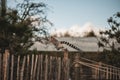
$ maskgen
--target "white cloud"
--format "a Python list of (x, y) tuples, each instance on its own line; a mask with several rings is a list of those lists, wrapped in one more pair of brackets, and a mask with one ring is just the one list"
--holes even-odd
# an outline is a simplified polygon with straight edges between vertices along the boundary
[(95, 27), (92, 23), (88, 22), (89, 23), (86, 23), (82, 26), (77, 25), (73, 25), (73, 26), (67, 29), (65, 28), (59, 28), (52, 32), (51, 31), (51, 35), (57, 34), (57, 36), (59, 36), (63, 35), (67, 32), (72, 36), (77, 37), (81, 37), (85, 36), (85, 34), (91, 31), (95, 31), (94, 32), (98, 37), (99, 35), (99, 31), (104, 30), (104, 29), (97, 27)]

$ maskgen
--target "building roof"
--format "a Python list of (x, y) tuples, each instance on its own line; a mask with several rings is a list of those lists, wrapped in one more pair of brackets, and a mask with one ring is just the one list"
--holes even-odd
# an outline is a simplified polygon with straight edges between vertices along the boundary
[[(103, 51), (103, 49), (98, 47), (97, 42), (98, 44), (98, 42), (97, 38), (93, 37), (87, 37), (83, 38), (79, 37), (63, 37), (59, 38), (55, 38), (59, 41), (66, 41), (72, 44), (80, 49), (81, 51), (86, 52), (96, 52), (101, 51), (99, 52)], [(39, 42), (35, 42), (35, 44), (29, 49), (33, 50), (31, 49), (37, 49), (39, 51), (59, 51), (61, 50), (57, 50), (53, 44), (51, 43), (47, 44), (43, 44)], [(78, 51), (76, 50), (71, 47), (67, 45), (63, 44), (64, 48), (66, 48), (69, 50), (67, 51), (76, 52)]]

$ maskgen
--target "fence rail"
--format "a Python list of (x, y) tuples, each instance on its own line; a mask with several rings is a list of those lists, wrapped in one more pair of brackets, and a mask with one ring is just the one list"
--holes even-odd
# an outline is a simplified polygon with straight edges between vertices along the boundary
[(109, 65), (101, 63), (96, 62), (88, 59), (82, 58), (78, 55), (75, 56), (74, 60), (70, 61), (72, 60), (68, 58), (68, 53), (66, 52), (64, 52), (64, 56), (63, 58), (61, 57), (50, 56), (41, 54), (36, 54), (18, 55), (10, 54), (9, 51), (6, 50), (4, 54), (0, 54), (0, 80), (82, 80), (95, 79), (99, 80), (106, 79), (116, 80), (120, 79), (120, 69), (116, 67)]

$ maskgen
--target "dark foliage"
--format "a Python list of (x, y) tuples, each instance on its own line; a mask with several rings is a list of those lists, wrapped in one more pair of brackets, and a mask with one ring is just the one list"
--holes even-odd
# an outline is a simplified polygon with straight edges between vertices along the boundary
[(48, 26), (51, 26), (51, 23), (48, 19), (47, 21), (46, 15), (46, 11), (47, 7), (46, 4), (42, 3), (43, 2), (34, 3), (34, 1), (24, 0), (23, 3), (19, 3), (17, 6), (16, 10), (11, 9), (7, 8), (6, 10), (8, 11), (4, 12), (4, 17), (2, 14), (0, 17), (0, 47), (9, 48), (12, 53), (23, 53), (27, 52), (29, 48), (33, 45), (35, 41), (42, 41), (42, 39), (47, 37), (48, 33)]
[(93, 31), (89, 31), (91, 32), (86, 32), (84, 37), (96, 37), (95, 32)]
[(110, 17), (108, 20), (108, 23), (110, 27), (110, 29), (103, 31), (100, 32), (101, 36), (99, 41), (98, 44), (99, 47), (103, 47), (104, 49), (103, 53), (101, 54), (100, 54), (99, 58), (100, 56), (100, 60), (112, 65), (120, 67), (120, 12), (117, 12), (117, 13), (112, 16), (114, 17)]

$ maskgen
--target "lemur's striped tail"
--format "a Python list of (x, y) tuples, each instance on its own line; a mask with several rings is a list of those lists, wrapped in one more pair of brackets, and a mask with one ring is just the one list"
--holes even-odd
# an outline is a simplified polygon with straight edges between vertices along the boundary
[(50, 40), (50, 42), (52, 42), (58, 50), (61, 49), (63, 49), (64, 48), (62, 44), (65, 44), (75, 49), (76, 50), (81, 51), (79, 48), (70, 43), (66, 41), (59, 41), (53, 37), (51, 37)]
[(79, 48), (68, 42), (64, 41), (60, 41), (61, 44), (65, 44), (79, 51), (81, 51)]

